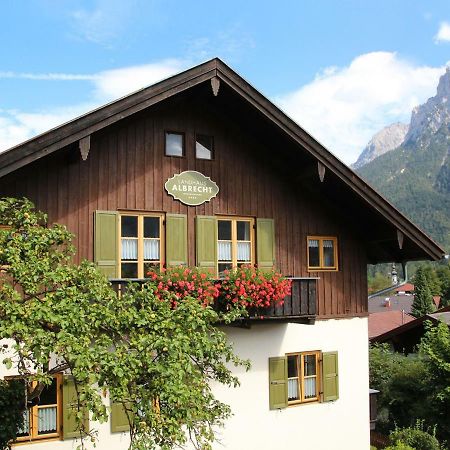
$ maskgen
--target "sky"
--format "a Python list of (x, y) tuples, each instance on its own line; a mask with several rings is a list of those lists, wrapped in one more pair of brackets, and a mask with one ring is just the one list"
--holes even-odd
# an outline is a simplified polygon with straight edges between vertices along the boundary
[(398, 121), (408, 123), (412, 109), (435, 94), (439, 78), (450, 63), (450, 0), (303, 0), (279, 1), (127, 0), (1, 0), (0, 8), (0, 152), (106, 103), (216, 56), (230, 66), (347, 164), (353, 163), (374, 134), (385, 126)]

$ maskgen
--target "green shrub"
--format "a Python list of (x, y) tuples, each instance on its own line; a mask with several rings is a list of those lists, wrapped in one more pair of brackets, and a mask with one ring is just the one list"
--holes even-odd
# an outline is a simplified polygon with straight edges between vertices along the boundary
[(416, 449), (400, 441), (396, 443), (396, 444), (385, 448), (384, 450), (416, 450)]
[(412, 447), (416, 450), (440, 450), (441, 447), (437, 439), (434, 434), (433, 430), (431, 434), (429, 429), (424, 430), (423, 422), (418, 421), (414, 427), (403, 428), (399, 428), (392, 432), (390, 435), (391, 442), (395, 444), (400, 443), (406, 444)]
[(437, 422), (432, 415), (434, 406), (431, 397), (431, 389), (430, 376), (427, 361), (415, 355), (406, 356), (390, 351), (387, 345), (375, 345), (370, 348), (370, 387), (379, 390), (378, 401), (377, 430), (385, 435), (394, 430), (394, 423), (399, 427), (409, 427), (417, 419), (426, 420), (427, 424), (433, 424)]
[(9, 443), (17, 437), (17, 432), (23, 425), (23, 413), (25, 405), (24, 396), (24, 383), (17, 380), (7, 382), (3, 380), (0, 380), (0, 450), (9, 448)]

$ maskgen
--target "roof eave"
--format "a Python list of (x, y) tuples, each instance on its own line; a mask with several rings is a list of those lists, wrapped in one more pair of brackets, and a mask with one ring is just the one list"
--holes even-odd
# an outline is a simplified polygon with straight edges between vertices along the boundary
[(48, 155), (89, 135), (103, 128), (162, 101), (163, 100), (212, 78), (216, 75), (217, 57), (204, 63), (180, 73), (107, 104), (74, 119), (9, 149), (0, 154), (0, 178), (24, 166), (33, 161)]

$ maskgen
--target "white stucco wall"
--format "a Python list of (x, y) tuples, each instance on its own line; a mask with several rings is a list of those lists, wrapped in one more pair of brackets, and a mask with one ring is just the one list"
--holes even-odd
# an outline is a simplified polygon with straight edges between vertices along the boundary
[[(314, 325), (288, 324), (264, 324), (253, 326), (250, 330), (242, 329), (228, 329), (227, 333), (234, 344), (236, 352), (243, 358), (249, 358), (252, 362), (252, 370), (247, 373), (240, 373), (241, 386), (236, 389), (225, 389), (219, 386), (216, 391), (219, 398), (231, 406), (234, 416), (228, 421), (225, 429), (218, 435), (221, 443), (214, 446), (214, 450), (268, 450), (297, 448), (307, 450), (367, 450), (369, 445), (368, 342), (367, 318), (354, 318), (352, 319), (317, 321)], [(304, 404), (274, 411), (269, 411), (268, 358), (291, 352), (307, 351), (309, 350), (338, 351), (339, 365), (339, 398), (336, 402)]]
[[(306, 450), (365, 450), (369, 448), (368, 342), (367, 318), (355, 318), (351, 319), (317, 321), (314, 325), (292, 324), (271, 324), (267, 322), (253, 325), (251, 329), (224, 328), (233, 344), (236, 352), (240, 357), (251, 359), (252, 369), (248, 373), (240, 369), (234, 369), (242, 384), (239, 388), (226, 388), (220, 385), (214, 386), (217, 397), (231, 406), (234, 415), (217, 434), (219, 441), (214, 446), (214, 450), (270, 450), (300, 448)], [(338, 351), (339, 363), (339, 398), (336, 402), (304, 404), (274, 411), (269, 411), (268, 358), (291, 352), (310, 351), (308, 350)], [(98, 430), (97, 450), (122, 450), (128, 447), (128, 436), (124, 433), (110, 434), (110, 424), (90, 424)], [(67, 450), (76, 448), (79, 442), (71, 440), (36, 443), (16, 447), (25, 450)]]

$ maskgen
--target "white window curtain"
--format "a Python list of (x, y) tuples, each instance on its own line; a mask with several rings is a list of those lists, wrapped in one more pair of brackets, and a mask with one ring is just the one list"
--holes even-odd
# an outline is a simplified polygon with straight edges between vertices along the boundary
[(299, 399), (298, 384), (298, 380), (296, 379), (288, 379), (288, 399), (291, 400), (295, 400)]
[(309, 240), (309, 247), (312, 248), (318, 248), (319, 246), (319, 241), (314, 239), (310, 239), (312, 240)]
[(237, 245), (237, 260), (240, 261), (250, 261), (251, 259), (251, 249), (250, 242), (238, 242)]
[(122, 260), (137, 260), (138, 258), (138, 243), (137, 239), (122, 238)]
[(333, 248), (333, 240), (323, 240), (323, 247), (326, 248)]
[(218, 260), (221, 261), (231, 261), (232, 258), (231, 253), (231, 242), (223, 241), (219, 241), (218, 244)]
[(305, 393), (305, 397), (306, 399), (316, 397), (316, 378), (306, 378), (304, 381)]
[(38, 431), (42, 433), (47, 432), (56, 432), (57, 428), (56, 421), (57, 423), (57, 406), (41, 408), (38, 409)]
[(145, 239), (144, 242), (144, 260), (148, 261), (149, 260), (159, 260), (160, 258), (160, 243), (159, 239)]

